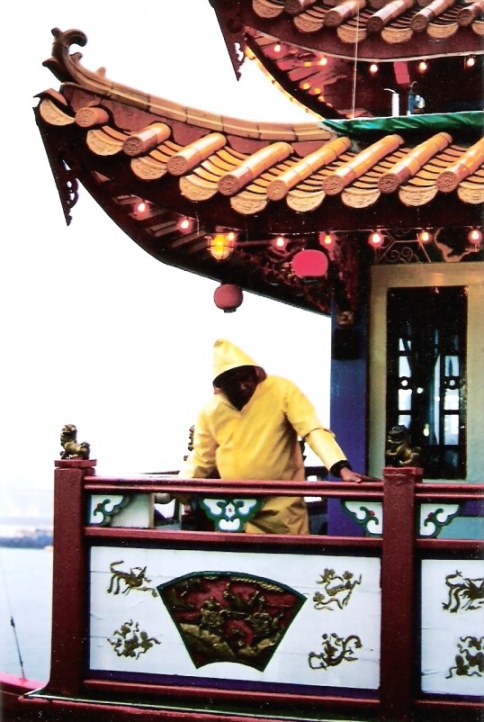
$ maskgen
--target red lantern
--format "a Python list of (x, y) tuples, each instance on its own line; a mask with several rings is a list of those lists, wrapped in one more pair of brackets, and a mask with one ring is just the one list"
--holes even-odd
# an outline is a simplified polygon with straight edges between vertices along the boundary
[(328, 267), (328, 259), (325, 253), (318, 250), (308, 249), (310, 250), (303, 250), (295, 254), (292, 260), (292, 268), (296, 276), (303, 278), (311, 278), (324, 276), (326, 274)]
[(242, 304), (243, 298), (242, 290), (238, 285), (232, 284), (222, 284), (217, 287), (214, 293), (214, 302), (217, 307), (225, 312), (233, 312)]

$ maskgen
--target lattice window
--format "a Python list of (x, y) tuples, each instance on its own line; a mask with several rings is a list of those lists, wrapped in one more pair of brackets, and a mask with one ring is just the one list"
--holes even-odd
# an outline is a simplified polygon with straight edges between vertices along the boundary
[(455, 287), (390, 289), (388, 293), (387, 398), (387, 428), (397, 424), (405, 425), (410, 433), (411, 445), (421, 447), (423, 472), (427, 478), (466, 478), (466, 464), (465, 414), (466, 408), (466, 367), (467, 288)]

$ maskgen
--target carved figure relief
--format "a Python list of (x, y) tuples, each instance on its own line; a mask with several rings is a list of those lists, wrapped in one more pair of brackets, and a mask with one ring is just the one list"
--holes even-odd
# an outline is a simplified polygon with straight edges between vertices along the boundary
[[(249, 547), (241, 552), (239, 543), (199, 545), (192, 539), (187, 543), (155, 547), (151, 544), (152, 532), (144, 542), (139, 536), (134, 542), (128, 535), (122, 546), (118, 543), (119, 535), (109, 533), (92, 544), (89, 555), (89, 590), (90, 612), (86, 627), (89, 641), (87, 666), (94, 673), (148, 675), (161, 678), (156, 684), (165, 684), (161, 677), (179, 680), (176, 684), (191, 685), (193, 680), (211, 678), (238, 688), (265, 685), (313, 685), (321, 687), (379, 690), (381, 563), (375, 554), (358, 556), (322, 553), (320, 548), (302, 553)], [(444, 678), (453, 663), (458, 635), (454, 635), (453, 643), (444, 660)], [(458, 615), (449, 615), (441, 609), (445, 573), (441, 575), (438, 603), (442, 614), (458, 622)], [(321, 609), (315, 609), (314, 592), (320, 592)], [(476, 632), (459, 629), (460, 636)], [(445, 574), (455, 568), (447, 566)], [(357, 658), (357, 663), (344, 663)], [(274, 572), (269, 578), (267, 568)]]
[(131, 620), (120, 625), (120, 629), (114, 631), (112, 637), (108, 639), (118, 657), (127, 657), (137, 659), (143, 654), (149, 651), (156, 643), (158, 645), (162, 643), (154, 637), (149, 637), (147, 632), (140, 629), (139, 623)]
[(290, 625), (306, 600), (303, 595), (287, 586), (271, 580), (246, 574), (227, 572), (201, 572), (187, 575), (156, 587), (178, 630), (189, 655), (196, 668), (215, 662), (238, 662), (263, 672)]
[(434, 240), (435, 247), (441, 252), (442, 260), (448, 263), (459, 263), (466, 255), (479, 252), (480, 246), (469, 241), (467, 234), (457, 234), (452, 229), (440, 228), (435, 231)]
[(143, 592), (150, 592), (155, 598), (157, 595), (157, 591), (149, 585), (152, 580), (146, 577), (146, 567), (131, 567), (128, 572), (116, 568), (117, 566), (124, 563), (123, 560), (110, 563), (110, 568), (111, 576), (109, 585), (107, 589), (107, 593), (116, 595), (120, 593), (128, 595), (132, 589)]
[(89, 443), (84, 441), (79, 443), (77, 441), (77, 427), (73, 424), (66, 424), (62, 429), (60, 439), (61, 444), (63, 448), (61, 452), (61, 459), (89, 459), (90, 453), (90, 447)]
[(449, 554), (451, 558), (439, 559), (422, 559), (421, 580), (422, 586), (421, 605), (421, 691), (430, 694), (457, 695), (482, 698), (483, 681), (479, 678), (484, 676), (484, 632), (482, 628), (484, 597), (484, 570), (481, 558), (470, 557), (457, 559)]
[(313, 598), (314, 608), (320, 610), (326, 609), (331, 610), (335, 607), (341, 610), (349, 603), (354, 588), (362, 582), (361, 574), (357, 580), (352, 572), (346, 571), (341, 575), (337, 574), (334, 569), (325, 569), (317, 583), (322, 585), (323, 591), (314, 593)]
[(311, 669), (320, 669), (325, 670), (340, 665), (343, 661), (352, 662), (358, 659), (355, 655), (355, 650), (362, 648), (362, 643), (360, 637), (353, 634), (345, 638), (341, 637), (334, 633), (322, 635), (322, 652), (318, 654), (314, 652), (310, 652), (308, 656), (308, 663)]
[(484, 676), (484, 637), (479, 638), (472, 636), (460, 637), (459, 643), (457, 644), (458, 652), (455, 657), (455, 665), (449, 669), (448, 679), (454, 676), (480, 677)]
[(419, 466), (421, 458), (421, 448), (417, 446), (411, 448), (407, 426), (402, 425), (396, 425), (389, 430), (386, 443), (387, 447), (385, 453), (385, 461), (388, 466), (399, 467)]
[(447, 601), (442, 603), (443, 608), (452, 613), (456, 613), (460, 611), (473, 610), (480, 609), (484, 602), (484, 578), (465, 578), (461, 572), (456, 569), (456, 572), (445, 577), (445, 582), (448, 588), (448, 597)]

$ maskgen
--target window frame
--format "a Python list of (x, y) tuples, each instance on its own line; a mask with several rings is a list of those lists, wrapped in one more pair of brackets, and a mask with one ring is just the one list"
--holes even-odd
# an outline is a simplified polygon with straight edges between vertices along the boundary
[[(387, 379), (386, 432), (394, 425), (405, 425), (408, 429), (412, 447), (420, 446), (422, 464), (427, 478), (453, 479), (466, 477), (466, 391), (467, 309), (467, 286), (418, 287), (388, 288), (387, 297)], [(450, 426), (455, 427), (455, 441), (449, 438)], [(402, 406), (402, 397), (407, 402)]]
[(414, 264), (400, 265), (375, 265), (371, 269), (370, 305), (369, 312), (369, 398), (368, 421), (369, 425), (368, 444), (369, 473), (380, 477), (385, 463), (386, 430), (387, 340), (387, 314), (386, 301), (388, 290), (393, 288), (463, 286), (467, 288), (468, 307), (467, 312), (467, 350), (466, 367), (467, 389), (467, 475), (457, 480), (470, 482), (482, 482), (484, 463), (484, 417), (482, 413), (484, 399), (484, 264), (478, 262)]

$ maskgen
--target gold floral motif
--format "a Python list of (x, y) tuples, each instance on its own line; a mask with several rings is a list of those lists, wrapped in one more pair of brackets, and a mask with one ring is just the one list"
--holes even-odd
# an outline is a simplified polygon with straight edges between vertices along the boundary
[(449, 673), (446, 678), (448, 679), (454, 676), (464, 676), (471, 677), (475, 676), (480, 677), (484, 676), (484, 637), (479, 638), (472, 636), (460, 637), (460, 641), (457, 645), (459, 653), (455, 656), (455, 665), (449, 669)]
[(479, 609), (484, 603), (484, 577), (472, 579), (463, 577), (462, 571), (457, 570), (453, 574), (446, 575), (445, 582), (448, 589), (448, 601), (442, 603), (443, 608), (452, 613), (457, 613), (458, 611), (473, 610)]
[[(116, 566), (125, 563), (121, 560), (116, 562), (111, 562), (110, 567), (111, 577), (107, 592), (116, 595), (120, 593), (128, 595), (131, 590), (135, 590), (145, 592), (150, 592), (155, 598), (157, 595), (156, 590), (150, 586), (151, 579), (146, 577), (146, 567), (134, 567), (127, 571), (116, 569)], [(122, 593), (120, 589), (124, 586)]]
[(308, 656), (308, 663), (311, 669), (326, 669), (337, 666), (345, 661), (352, 662), (358, 659), (355, 655), (355, 650), (362, 648), (361, 638), (356, 635), (350, 635), (345, 639), (334, 633), (322, 635), (322, 652), (318, 654), (314, 652), (310, 652)]
[(127, 657), (137, 659), (151, 649), (156, 644), (158, 645), (162, 643), (154, 637), (149, 637), (147, 632), (140, 629), (139, 623), (130, 620), (121, 625), (119, 630), (114, 630), (112, 638), (108, 638), (108, 641), (112, 646), (118, 657)]
[(352, 594), (355, 587), (361, 584), (362, 578), (361, 574), (357, 580), (352, 572), (346, 571), (341, 575), (336, 574), (335, 569), (325, 569), (317, 583), (322, 585), (323, 591), (318, 591), (314, 593), (313, 598), (314, 608), (320, 610), (327, 609), (331, 609), (331, 605), (336, 605), (341, 611), (349, 602)]

